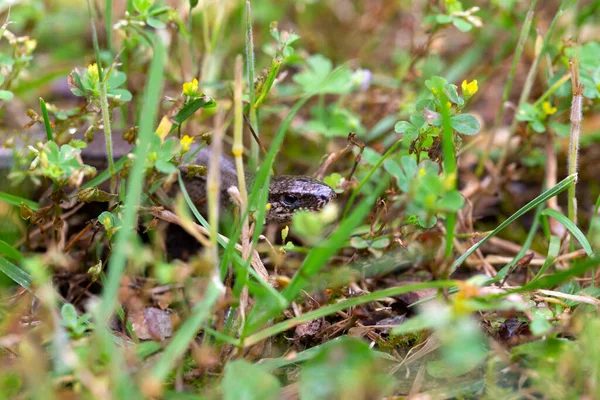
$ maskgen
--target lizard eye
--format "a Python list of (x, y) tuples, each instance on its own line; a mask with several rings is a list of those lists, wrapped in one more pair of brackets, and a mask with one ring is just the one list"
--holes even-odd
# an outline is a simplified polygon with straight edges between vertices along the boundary
[(299, 200), (299, 199), (297, 196), (288, 194), (286, 195), (284, 195), (282, 199), (283, 204), (289, 207), (291, 207), (297, 204)]

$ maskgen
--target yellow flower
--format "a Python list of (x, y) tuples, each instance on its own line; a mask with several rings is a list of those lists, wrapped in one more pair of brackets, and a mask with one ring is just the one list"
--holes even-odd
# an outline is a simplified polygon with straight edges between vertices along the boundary
[(461, 85), (462, 91), (465, 97), (468, 98), (472, 97), (478, 90), (478, 84), (477, 80), (474, 80), (470, 82), (465, 81), (464, 79)]
[(183, 84), (183, 94), (187, 96), (195, 96), (197, 93), (199, 88), (198, 83), (198, 81), (195, 77), (191, 82), (187, 82)]
[(546, 116), (551, 115), (552, 115), (557, 112), (557, 108), (552, 106), (550, 102), (546, 101), (542, 104), (542, 109), (543, 111)]
[(426, 175), (426, 172), (424, 168), (420, 168), (419, 171), (419, 176), (421, 176), (421, 177)]
[(182, 152), (185, 153), (190, 149), (190, 147), (194, 140), (194, 138), (187, 135), (185, 135), (181, 138), (180, 143), (182, 150)]
[(98, 66), (95, 62), (94, 64), (90, 64), (87, 69), (88, 71), (88, 75), (91, 82), (91, 83), (95, 84), (99, 82), (99, 73)]
[(165, 114), (161, 120), (161, 121), (155, 132), (161, 139), (161, 144), (165, 139), (171, 130), (173, 124)]
[(103, 219), (102, 223), (104, 226), (106, 230), (110, 230), (112, 227), (112, 220), (109, 215), (105, 215), (105, 216)]
[(37, 46), (37, 41), (34, 39), (29, 39), (25, 41), (25, 49), (27, 54), (29, 54), (33, 53), (33, 52)]

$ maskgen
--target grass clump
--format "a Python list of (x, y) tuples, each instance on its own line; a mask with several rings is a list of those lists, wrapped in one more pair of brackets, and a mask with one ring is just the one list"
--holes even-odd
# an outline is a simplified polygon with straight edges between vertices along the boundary
[[(445, 1), (377, 6), (376, 2), (183, 2), (177, 5), (149, 0), (73, 3), (32, 0), (0, 8), (0, 169), (0, 367), (0, 392), (7, 398), (78, 396), (93, 398), (249, 398), (360, 399), (420, 395), (436, 398), (596, 398), (598, 390), (597, 343), (599, 292), (596, 282), (599, 190), (594, 172), (598, 134), (594, 118), (600, 96), (600, 43), (587, 33), (598, 27), (596, 2)], [(299, 210), (287, 224), (268, 223), (274, 175), (311, 176), (331, 186), (338, 198), (317, 212)], [(232, 156), (237, 178), (230, 189), (221, 155)], [(211, 148), (210, 160), (200, 163), (197, 154), (204, 145)], [(202, 201), (198, 201), (198, 181), (206, 182)], [(64, 27), (52, 39), (46, 33), (58, 25)], [(78, 14), (86, 23), (64, 24)]]

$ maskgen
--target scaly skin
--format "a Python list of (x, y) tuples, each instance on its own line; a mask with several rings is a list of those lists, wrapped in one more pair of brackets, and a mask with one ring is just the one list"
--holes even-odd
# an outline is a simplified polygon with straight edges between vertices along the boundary
[[(305, 176), (283, 175), (272, 177), (269, 187), (268, 201), (271, 206), (266, 216), (267, 222), (273, 222), (282, 223), (289, 222), (296, 211), (305, 210), (315, 211), (320, 209), (335, 197), (335, 192), (327, 185), (315, 179)], [(229, 198), (227, 189), (238, 184), (237, 173), (234, 161), (228, 157), (222, 156), (221, 163), (221, 199)], [(202, 176), (184, 179), (188, 193), (196, 205), (203, 204), (206, 194), (206, 178)], [(206, 147), (199, 151), (195, 163), (199, 165), (207, 165), (210, 157), (210, 148)], [(254, 178), (252, 174), (246, 173), (246, 182), (250, 189)]]

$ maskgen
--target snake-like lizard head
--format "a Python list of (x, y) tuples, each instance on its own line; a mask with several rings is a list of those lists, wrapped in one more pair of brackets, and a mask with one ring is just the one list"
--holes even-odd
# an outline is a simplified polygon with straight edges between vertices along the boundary
[(303, 210), (310, 211), (318, 211), (336, 196), (334, 190), (327, 185), (315, 179), (304, 176), (282, 175), (284, 176), (274, 176), (271, 180), (268, 199), (270, 206), (267, 216), (268, 222), (278, 222), (280, 223), (289, 222), (295, 212)]

